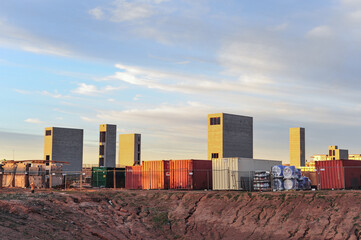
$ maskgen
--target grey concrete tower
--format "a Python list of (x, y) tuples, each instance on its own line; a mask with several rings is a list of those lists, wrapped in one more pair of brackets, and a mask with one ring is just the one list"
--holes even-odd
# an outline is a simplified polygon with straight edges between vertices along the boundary
[(83, 130), (81, 129), (60, 128), (56, 127), (45, 128), (44, 147), (44, 159), (54, 161), (62, 161), (70, 163), (68, 164), (63, 164), (63, 171), (68, 171), (71, 173), (79, 172), (82, 170), (83, 156)]
[(99, 128), (99, 167), (110, 167), (114, 168), (116, 165), (115, 158), (116, 160), (116, 125), (105, 124), (101, 124)]

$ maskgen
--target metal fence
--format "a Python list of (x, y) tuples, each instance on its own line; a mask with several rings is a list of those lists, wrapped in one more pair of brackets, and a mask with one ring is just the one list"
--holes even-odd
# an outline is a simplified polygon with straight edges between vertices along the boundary
[(253, 189), (253, 185), (254, 171), (234, 171), (227, 169), (222, 169), (218, 170), (213, 170), (213, 190), (237, 190), (252, 191)]
[[(4, 171), (0, 171), (0, 187), (16, 187), (25, 188), (34, 183), (37, 188), (57, 188), (61, 189), (82, 188), (115, 188), (138, 189), (168, 189), (191, 190), (229, 190), (254, 191), (254, 171), (232, 171), (228, 169), (219, 170), (201, 169), (194, 170), (184, 169), (176, 169), (157, 171), (153, 170), (143, 171), (145, 170), (131, 171), (128, 169), (102, 169), (94, 170), (85, 168), (81, 171), (41, 171), (33, 172), (31, 171), (17, 172), (10, 170)], [(311, 170), (302, 172), (302, 175), (308, 177), (311, 181), (311, 185), (319, 190), (328, 189), (361, 189), (361, 166), (348, 166), (338, 165), (336, 166), (320, 166)], [(270, 179), (271, 184), (273, 179)]]

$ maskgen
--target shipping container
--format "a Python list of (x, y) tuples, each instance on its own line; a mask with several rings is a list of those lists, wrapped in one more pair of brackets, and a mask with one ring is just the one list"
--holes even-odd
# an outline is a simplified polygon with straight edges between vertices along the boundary
[[(94, 187), (114, 188), (114, 182), (116, 188), (124, 188), (125, 186), (125, 168), (120, 168), (100, 167), (93, 167), (92, 169), (92, 173), (91, 186)], [(114, 174), (115, 172), (115, 176), (114, 178)]]
[(192, 160), (170, 160), (169, 165), (170, 163), (170, 189), (188, 189), (193, 190), (208, 189), (212, 189), (212, 160), (196, 160), (190, 159)]
[(170, 174), (169, 169), (169, 160), (160, 160), (158, 161), (143, 161), (142, 164), (142, 188), (145, 189), (169, 189)]
[(127, 166), (125, 169), (125, 188), (128, 189), (142, 189), (142, 166)]
[(224, 158), (220, 159), (212, 159), (212, 167), (213, 189), (216, 190), (244, 190), (251, 191), (253, 187), (253, 175), (255, 170), (271, 171), (272, 166), (277, 165), (282, 165), (282, 161), (264, 160), (255, 159), (247, 158)]
[(361, 185), (361, 161), (355, 160), (330, 160), (326, 161), (316, 161), (315, 166), (317, 173), (317, 189), (359, 189)]

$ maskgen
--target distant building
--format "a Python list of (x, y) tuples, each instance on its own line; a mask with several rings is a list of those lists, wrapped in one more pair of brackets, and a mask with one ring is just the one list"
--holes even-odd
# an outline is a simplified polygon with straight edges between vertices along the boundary
[(99, 167), (110, 167), (114, 168), (116, 165), (116, 125), (105, 124), (101, 124), (99, 128)]
[(329, 146), (329, 155), (328, 153), (329, 160), (347, 160), (348, 158), (348, 150), (342, 149), (338, 149), (338, 146)]
[(122, 166), (127, 166), (140, 165), (141, 163), (141, 134), (120, 134), (119, 137), (119, 162), (118, 164)]
[(326, 154), (320, 154), (318, 155), (314, 155), (311, 157), (313, 160), (314, 161), (323, 161), (328, 160), (328, 155)]
[(349, 154), (349, 160), (361, 160), (361, 154)]
[(290, 164), (291, 166), (295, 166), (298, 168), (302, 166), (305, 166), (305, 129), (303, 128), (290, 128)]
[(68, 162), (70, 165), (64, 164), (63, 167), (63, 171), (82, 171), (83, 153), (83, 130), (81, 129), (60, 128), (56, 127), (45, 128), (44, 147), (44, 159), (54, 161), (61, 161)]
[(241, 158), (253, 158), (253, 119), (252, 117), (237, 115), (222, 113), (218, 113), (214, 114), (208, 114), (208, 159), (240, 157)]
[(328, 149), (328, 154), (321, 154), (313, 155), (311, 158), (315, 161), (335, 160), (349, 160), (347, 159), (354, 160), (361, 160), (361, 155), (359, 154), (349, 154), (348, 150), (344, 149), (339, 149), (338, 146), (329, 146)]

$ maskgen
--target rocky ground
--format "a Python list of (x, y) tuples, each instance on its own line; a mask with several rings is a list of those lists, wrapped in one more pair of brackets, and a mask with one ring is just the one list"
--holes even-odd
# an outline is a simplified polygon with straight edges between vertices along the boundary
[(106, 190), (62, 191), (38, 191), (32, 195), (29, 190), (15, 189), (0, 189), (0, 239), (289, 239), (359, 239), (361, 235), (361, 191), (338, 191), (270, 193), (252, 193), (233, 191), (229, 192), (207, 191), (146, 191)]

